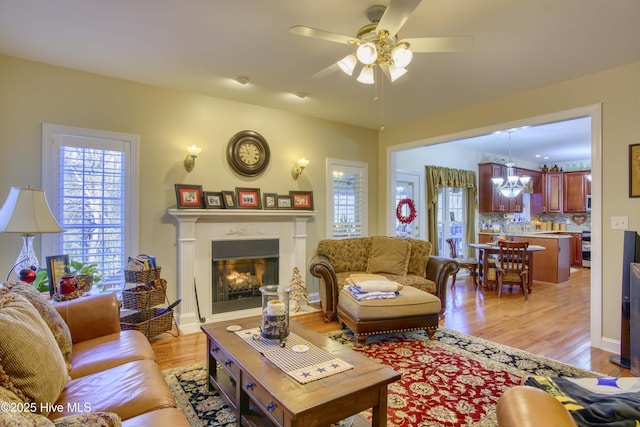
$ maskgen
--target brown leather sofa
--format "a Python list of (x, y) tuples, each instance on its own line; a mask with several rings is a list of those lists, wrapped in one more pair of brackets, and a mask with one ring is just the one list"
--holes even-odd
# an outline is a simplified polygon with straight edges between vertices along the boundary
[(508, 389), (499, 399), (497, 406), (497, 419), (499, 427), (536, 427), (541, 426), (566, 427), (578, 427), (573, 418), (558, 400), (545, 391), (534, 387), (526, 386), (519, 386)]
[[(89, 416), (96, 413), (116, 413), (124, 426), (190, 426), (183, 412), (177, 409), (175, 400), (155, 360), (155, 355), (146, 337), (138, 331), (121, 331), (119, 319), (119, 304), (114, 294), (100, 294), (54, 304), (56, 311), (61, 315), (71, 334), (71, 369), (63, 389), (48, 416), (49, 420), (63, 421), (65, 417)], [(3, 392), (5, 399), (8, 392), (4, 388)], [(39, 422), (47, 422), (46, 419), (39, 418)]]
[[(319, 292), (326, 323), (336, 320), (339, 295), (349, 276), (354, 273), (363, 273), (367, 272), (380, 274), (405, 286), (411, 286), (434, 295), (440, 299), (441, 304), (440, 317), (443, 318), (446, 307), (447, 283), (450, 275), (459, 271), (459, 264), (453, 259), (431, 255), (431, 246), (430, 242), (414, 239), (405, 239), (382, 236), (366, 237), (335, 240), (330, 239), (322, 240), (318, 243), (316, 254), (311, 258), (310, 269), (311, 274), (319, 278)], [(408, 253), (407, 267), (404, 274), (376, 271), (371, 262), (373, 242), (377, 239), (386, 239), (384, 246), (388, 248), (393, 246), (399, 241), (409, 242), (410, 249)], [(382, 255), (387, 259), (394, 254), (387, 252)]]

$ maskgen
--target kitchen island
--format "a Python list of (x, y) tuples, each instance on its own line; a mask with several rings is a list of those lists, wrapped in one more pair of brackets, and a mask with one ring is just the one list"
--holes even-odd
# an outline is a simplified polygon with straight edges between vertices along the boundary
[[(569, 280), (571, 260), (570, 251), (570, 244), (571, 238), (566, 235), (547, 233), (525, 233), (513, 235), (513, 241), (518, 242), (527, 242), (531, 245), (543, 246), (547, 249), (537, 253), (533, 258), (533, 280), (555, 283), (561, 283)], [(488, 243), (497, 239), (499, 235), (492, 233), (478, 233), (478, 243)]]

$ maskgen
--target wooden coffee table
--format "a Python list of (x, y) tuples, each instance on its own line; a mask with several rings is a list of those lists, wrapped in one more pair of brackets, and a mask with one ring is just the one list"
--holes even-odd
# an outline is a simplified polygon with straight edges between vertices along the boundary
[(353, 366), (350, 370), (304, 384), (294, 380), (233, 332), (229, 332), (226, 328), (231, 325), (238, 325), (243, 329), (257, 328), (260, 324), (260, 316), (243, 319), (207, 324), (200, 326), (208, 337), (207, 358), (210, 391), (214, 388), (223, 396), (236, 415), (238, 424), (244, 426), (326, 426), (370, 408), (374, 409), (372, 425), (382, 427), (387, 426), (387, 385), (400, 379), (399, 373), (305, 327), (294, 321), (290, 321), (290, 330), (308, 342)]

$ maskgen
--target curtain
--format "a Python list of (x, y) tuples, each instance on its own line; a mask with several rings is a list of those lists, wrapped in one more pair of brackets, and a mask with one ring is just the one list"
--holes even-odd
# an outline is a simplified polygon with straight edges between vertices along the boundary
[[(433, 246), (432, 253), (437, 254), (439, 250), (437, 222), (438, 198), (438, 191), (439, 187), (458, 187), (465, 191), (466, 219), (466, 228), (465, 237), (467, 242), (474, 242), (476, 231), (475, 210), (477, 207), (477, 194), (476, 173), (475, 171), (433, 166), (426, 166), (426, 190), (427, 212), (427, 228), (429, 235), (429, 239)], [(472, 256), (467, 246), (467, 253), (463, 255), (467, 257)]]

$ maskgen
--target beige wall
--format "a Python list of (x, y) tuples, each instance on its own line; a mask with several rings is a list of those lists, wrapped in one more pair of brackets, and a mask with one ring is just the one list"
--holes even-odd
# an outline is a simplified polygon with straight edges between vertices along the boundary
[[(377, 133), (371, 130), (329, 122), (266, 108), (150, 86), (8, 57), (0, 55), (0, 203), (5, 199), (11, 186), (41, 186), (41, 126), (42, 122), (130, 133), (140, 135), (140, 199), (139, 248), (141, 252), (154, 254), (163, 268), (163, 276), (171, 283), (176, 281), (176, 229), (174, 219), (167, 214), (167, 209), (176, 206), (174, 183), (200, 184), (208, 191), (232, 190), (236, 187), (256, 187), (265, 192), (284, 194), (296, 189), (313, 191), (315, 208), (319, 214), (309, 223), (307, 257), (311, 256), (319, 239), (325, 236), (325, 161), (327, 157), (368, 162), (371, 179), (369, 193), (371, 206), (377, 206)], [(236, 176), (225, 163), (225, 148), (231, 136), (244, 129), (257, 131), (267, 139), (271, 150), (271, 165), (260, 178), (249, 179)], [(21, 240), (17, 235), (0, 234), (0, 274), (4, 280), (19, 251)], [(187, 173), (182, 164), (186, 154), (186, 146), (195, 144), (203, 148), (192, 173)], [(312, 161), (298, 182), (291, 179), (290, 170), (296, 159), (303, 156)], [(310, 292), (318, 291), (316, 279), (307, 274), (307, 282)], [(370, 209), (369, 222), (374, 228), (378, 221), (376, 209)], [(170, 288), (170, 294), (175, 295), (175, 286)], [(38, 256), (39, 238), (35, 238)]]
[[(628, 197), (628, 145), (640, 143), (640, 61), (628, 65), (511, 96), (395, 127), (388, 127), (380, 136), (379, 152), (380, 172), (378, 176), (378, 185), (382, 192), (387, 191), (387, 165), (386, 156), (389, 148), (400, 144), (409, 145), (414, 142), (484, 127), (596, 104), (602, 104), (602, 252), (602, 334), (605, 339), (618, 340), (620, 327), (621, 263), (623, 233), (619, 230), (610, 230), (610, 216), (629, 216), (629, 230), (640, 230), (640, 199)], [(379, 203), (380, 214), (378, 228), (383, 230), (389, 216), (385, 208), (386, 196), (380, 196)]]

